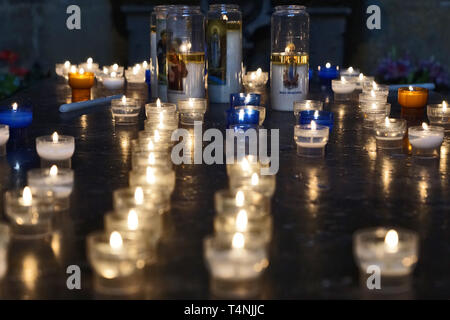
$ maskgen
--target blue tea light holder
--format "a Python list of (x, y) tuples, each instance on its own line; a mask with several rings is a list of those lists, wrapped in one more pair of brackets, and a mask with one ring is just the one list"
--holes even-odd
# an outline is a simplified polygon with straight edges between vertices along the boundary
[(317, 110), (306, 110), (300, 112), (299, 120), (298, 124), (302, 125), (306, 124), (310, 124), (313, 120), (315, 121), (317, 125), (320, 125), (329, 127), (330, 133), (332, 129), (334, 122), (334, 115), (333, 113), (329, 111)]
[(4, 124), (9, 126), (11, 128), (26, 128), (32, 123), (33, 117), (32, 106), (19, 106), (16, 104), (9, 106), (0, 106), (0, 124)]
[(249, 108), (248, 109), (244, 108), (234, 108), (226, 111), (227, 119), (227, 128), (229, 128), (233, 125), (237, 125), (250, 126), (254, 127), (259, 125), (260, 112), (257, 110)]
[(247, 93), (249, 94), (241, 93), (233, 93), (235, 94), (230, 94), (230, 109), (233, 109), (238, 106), (245, 106), (247, 105), (260, 106), (261, 100), (261, 95), (256, 93)]
[(318, 74), (320, 81), (321, 86), (330, 87), (331, 87), (331, 81), (334, 79), (338, 79), (340, 74), (339, 70), (337, 66), (333, 66), (329, 64), (324, 65), (326, 66), (320, 66), (318, 73)]

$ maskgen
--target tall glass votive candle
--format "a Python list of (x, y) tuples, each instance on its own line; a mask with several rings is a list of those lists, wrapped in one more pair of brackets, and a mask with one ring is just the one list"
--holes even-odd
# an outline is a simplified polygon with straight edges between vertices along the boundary
[(32, 108), (29, 106), (20, 106), (16, 103), (14, 103), (10, 106), (0, 106), (0, 124), (8, 125), (11, 128), (23, 128), (27, 127), (32, 123), (33, 115)]
[(113, 99), (111, 102), (111, 110), (113, 119), (115, 124), (120, 125), (128, 125), (137, 124), (141, 107), (134, 99), (124, 96), (120, 99)]
[(363, 114), (363, 127), (368, 129), (372, 129), (375, 122), (384, 120), (390, 113), (390, 103), (383, 103), (365, 102), (360, 104), (360, 107)]
[(381, 227), (358, 230), (353, 237), (353, 249), (355, 260), (361, 271), (361, 273), (366, 274), (369, 266), (379, 266), (382, 278), (399, 277), (409, 276), (412, 272), (418, 260), (418, 236), (416, 232), (403, 229), (390, 229)]
[(450, 109), (446, 101), (444, 101), (440, 104), (431, 104), (427, 106), (427, 115), (429, 120), (432, 125), (437, 125), (443, 127), (446, 131), (450, 131)]
[(55, 164), (58, 168), (71, 168), (71, 159), (74, 153), (75, 149), (75, 141), (74, 137), (70, 136), (59, 135), (55, 131), (52, 135), (48, 136), (43, 136), (36, 138), (36, 148), (37, 152), (41, 159), (41, 168), (50, 167)]
[(180, 115), (180, 120), (181, 124), (188, 125), (194, 125), (194, 121), (203, 122), (205, 113), (207, 109), (207, 100), (203, 98), (190, 98), (186, 99), (178, 99), (178, 108)]
[(297, 123), (299, 120), (299, 115), (301, 111), (310, 110), (323, 110), (323, 103), (322, 101), (314, 100), (303, 100), (301, 101), (295, 101), (294, 104), (294, 115)]
[(385, 119), (374, 122), (373, 127), (376, 139), (377, 147), (381, 149), (397, 149), (402, 148), (403, 144), (403, 139), (406, 133), (407, 127), (407, 121), (403, 119), (395, 119), (386, 117)]
[(121, 211), (115, 211), (105, 215), (104, 220), (105, 232), (110, 233), (116, 231), (133, 241), (139, 242), (146, 248), (142, 256), (148, 265), (156, 261), (156, 246), (161, 236), (162, 228), (162, 216), (156, 212), (152, 214), (148, 211), (141, 212), (138, 208), (132, 208), (132, 209)]
[(169, 194), (171, 194), (175, 187), (175, 172), (171, 169), (167, 168), (153, 167), (146, 166), (148, 167), (141, 167), (135, 170), (130, 171), (129, 176), (129, 183), (131, 187), (136, 187), (140, 186), (144, 188), (164, 190)]
[(98, 231), (87, 235), (87, 257), (94, 271), (94, 287), (97, 292), (108, 294), (135, 294), (141, 290), (144, 277), (144, 272), (146, 253), (147, 248), (141, 242), (130, 239), (117, 231), (106, 233), (103, 231)]
[(424, 88), (418, 87), (408, 86), (410, 87), (403, 87), (398, 89), (398, 102), (402, 107), (407, 108), (422, 108), (427, 105), (428, 95), (428, 90)]
[(320, 110), (305, 110), (300, 112), (300, 116), (299, 123), (301, 125), (306, 124), (310, 124), (312, 120), (313, 121), (318, 125), (326, 126), (329, 127), (330, 131), (332, 130), (334, 121), (334, 116), (332, 112)]
[(294, 139), (297, 146), (297, 155), (304, 157), (323, 157), (325, 154), (325, 148), (329, 138), (329, 126), (317, 125), (313, 119), (310, 124), (296, 125), (294, 128)]
[(148, 214), (153, 215), (155, 211), (159, 214), (164, 214), (170, 210), (170, 194), (165, 190), (159, 190), (139, 186), (135, 187), (125, 188), (115, 190), (113, 193), (113, 207), (116, 212), (121, 212), (135, 208), (139, 209), (143, 213), (148, 212)]
[(50, 168), (32, 169), (27, 172), (27, 181), (33, 193), (38, 195), (45, 194), (49, 191), (51, 191), (55, 198), (55, 204), (59, 210), (65, 210), (69, 208), (70, 202), (70, 196), (73, 190), (74, 178), (74, 174), (73, 170), (65, 168), (59, 168), (54, 165)]
[(336, 80), (332, 80), (332, 89), (334, 93), (334, 100), (337, 101), (347, 101), (351, 100), (352, 96), (352, 94), (355, 90), (356, 86), (354, 81), (350, 81), (346, 79), (347, 78), (341, 76), (340, 80), (334, 79)]
[(95, 81), (95, 74), (92, 72), (87, 72), (82, 68), (78, 69), (72, 65), (71, 71), (69, 73), (69, 85), (72, 90), (72, 101), (75, 102), (90, 100), (91, 96), (91, 89), (94, 85)]
[(442, 144), (444, 136), (444, 128), (437, 126), (430, 126), (423, 122), (422, 126), (414, 126), (408, 128), (408, 135), (409, 141), (412, 147), (412, 155), (421, 158), (438, 158), (440, 155), (440, 148)]
[(7, 191), (5, 194), (5, 212), (11, 223), (12, 232), (19, 238), (32, 238), (45, 236), (51, 232), (52, 224), (52, 219), (56, 211), (55, 202), (55, 198), (51, 192), (43, 194), (33, 194), (29, 187), (26, 187), (22, 190), (17, 190)]
[(252, 236), (236, 233), (231, 235), (216, 235), (205, 239), (204, 246), (204, 252), (205, 258), (211, 277), (211, 290), (214, 294), (221, 295), (224, 291), (233, 297), (246, 297), (256, 295), (259, 290), (258, 279), (269, 264), (264, 238)]
[(235, 93), (230, 95), (230, 109), (233, 109), (234, 107), (241, 106), (251, 105), (256, 106), (260, 106), (261, 102), (261, 95), (256, 93), (246, 93), (248, 94), (242, 93)]
[(0, 124), (0, 157), (6, 155), (6, 145), (9, 139), (9, 126), (7, 125)]

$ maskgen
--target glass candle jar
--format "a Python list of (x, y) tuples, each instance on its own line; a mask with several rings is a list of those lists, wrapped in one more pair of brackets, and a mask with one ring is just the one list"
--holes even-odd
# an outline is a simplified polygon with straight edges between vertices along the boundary
[(170, 210), (170, 194), (168, 194), (166, 190), (158, 190), (137, 186), (139, 187), (134, 187), (118, 189), (113, 192), (113, 207), (115, 211), (119, 212), (136, 208), (140, 210), (140, 212), (148, 212), (151, 216), (155, 212), (163, 214)]
[(156, 262), (156, 246), (161, 236), (162, 230), (162, 216), (155, 212), (151, 214), (147, 211), (142, 212), (136, 208), (127, 210), (111, 212), (105, 215), (104, 220), (105, 232), (110, 233), (117, 231), (122, 235), (133, 241), (140, 242), (146, 249), (143, 253), (142, 258), (146, 260), (146, 264), (150, 264)]
[(231, 128), (231, 126), (236, 125), (247, 125), (258, 126), (260, 122), (261, 118), (260, 111), (254, 108), (246, 106), (238, 107), (226, 111), (227, 119), (227, 128)]
[(11, 128), (23, 128), (28, 127), (32, 123), (33, 115), (32, 108), (29, 106), (22, 106), (15, 103), (11, 104), (13, 105), (4, 106), (0, 106), (0, 124), (8, 125)]
[(166, 152), (146, 151), (140, 151), (132, 153), (132, 170), (136, 170), (142, 167), (156, 167), (154, 168), (162, 167), (172, 169), (172, 163), (171, 159), (170, 154)]
[(442, 144), (444, 136), (444, 128), (437, 126), (429, 126), (425, 123), (423, 123), (422, 126), (414, 126), (408, 128), (408, 135), (409, 141), (412, 147), (412, 155), (421, 158), (438, 158), (440, 155), (440, 148)]
[(67, 210), (70, 205), (70, 196), (73, 190), (74, 176), (73, 170), (65, 168), (59, 168), (53, 165), (50, 169), (46, 168), (32, 169), (27, 172), (27, 182), (34, 194), (45, 194), (49, 191), (51, 191), (55, 198), (55, 204), (58, 208), (58, 210)]
[(336, 79), (338, 79), (340, 75), (339, 71), (339, 67), (331, 65), (332, 64), (328, 62), (323, 66), (318, 66), (318, 74), (320, 81), (321, 86), (330, 87), (331, 87), (331, 80)]
[(0, 124), (0, 157), (6, 155), (6, 145), (9, 139), (9, 134), (10, 136), (9, 130), (9, 126), (7, 125)]
[(443, 127), (446, 131), (450, 130), (450, 109), (446, 101), (444, 101), (440, 104), (431, 104), (427, 106), (427, 115), (429, 120), (431, 124), (436, 125)]
[(172, 144), (171, 137), (172, 131), (166, 130), (160, 130), (156, 129), (152, 131), (140, 131), (138, 135), (138, 140), (137, 140), (141, 150), (146, 151), (157, 151), (161, 152), (165, 151), (169, 151)]
[(352, 94), (354, 91), (356, 87), (356, 85), (354, 81), (352, 81), (348, 80), (344, 77), (342, 75), (340, 80), (336, 79), (332, 80), (332, 89), (334, 93), (334, 100), (337, 101), (347, 101), (351, 100), (352, 96)]
[(381, 149), (391, 149), (402, 148), (403, 143), (403, 139), (405, 135), (407, 128), (407, 121), (403, 119), (394, 119), (386, 117), (384, 120), (377, 121), (373, 124), (373, 128), (375, 133), (377, 147)]
[(44, 194), (33, 194), (29, 187), (26, 187), (22, 190), (17, 190), (7, 191), (5, 194), (5, 212), (11, 223), (12, 232), (18, 237), (25, 238), (31, 238), (45, 236), (51, 232), (52, 223), (52, 219), (56, 211), (54, 195), (50, 191)]
[(258, 172), (252, 172), (250, 175), (248, 170), (246, 173), (245, 171), (240, 175), (235, 174), (229, 176), (229, 184), (230, 190), (235, 191), (240, 189), (245, 190), (250, 190), (258, 192), (271, 199), (275, 191), (276, 181), (276, 175), (262, 175)]
[(374, 81), (374, 77), (370, 76), (366, 76), (362, 73), (360, 73), (358, 77), (354, 77), (350, 78), (355, 84), (355, 89), (358, 90), (364, 90), (365, 84), (370, 83), (371, 85)]
[(270, 198), (267, 197), (260, 193), (255, 191), (242, 189), (238, 189), (232, 190), (224, 189), (216, 192), (214, 198), (215, 205), (215, 209), (218, 214), (237, 214), (241, 209), (245, 209), (249, 212), (257, 212), (263, 214), (270, 214)]
[(373, 129), (374, 123), (378, 121), (382, 121), (389, 116), (390, 112), (390, 103), (383, 103), (365, 102), (360, 104), (361, 111), (363, 114), (363, 127), (369, 129)]
[(168, 103), (163, 103), (159, 98), (153, 103), (149, 103), (145, 105), (146, 116), (148, 120), (149, 119), (158, 118), (159, 114), (163, 113), (168, 116), (177, 112), (177, 108), (176, 104)]
[(266, 86), (269, 78), (268, 72), (263, 72), (260, 67), (255, 71), (250, 71), (243, 75), (242, 80), (245, 94), (253, 93), (261, 95), (261, 100), (260, 104), (264, 106), (268, 105), (266, 100), (267, 98)]
[(8, 266), (8, 249), (11, 235), (10, 234), (10, 228), (7, 224), (1, 223), (0, 224), (0, 280), (6, 275)]
[(113, 119), (115, 124), (121, 125), (125, 125), (136, 124), (138, 121), (139, 114), (141, 109), (141, 106), (134, 99), (123, 96), (121, 99), (113, 99), (111, 102), (111, 110)]
[(72, 66), (71, 70), (68, 75), (69, 81), (69, 85), (72, 90), (72, 102), (78, 102), (83, 101), (90, 100), (91, 96), (91, 89), (94, 85), (95, 81), (95, 74), (92, 72), (86, 72), (86, 70), (82, 68), (78, 69), (74, 66)]
[(428, 95), (428, 90), (424, 88), (418, 87), (408, 86), (410, 87), (403, 87), (398, 89), (398, 102), (402, 107), (407, 108), (422, 108), (427, 105)]
[(340, 76), (349, 79), (358, 77), (360, 73), (360, 70), (358, 69), (356, 69), (351, 66), (347, 68), (345, 68), (340, 71)]
[(229, 178), (234, 175), (241, 176), (251, 176), (251, 174), (255, 172), (260, 173), (262, 168), (267, 168), (270, 164), (262, 164), (256, 156), (248, 155), (241, 159), (237, 159), (237, 161), (232, 163), (227, 162), (226, 169)]
[(165, 190), (168, 194), (172, 193), (175, 187), (175, 172), (171, 169), (167, 168), (153, 167), (141, 167), (136, 170), (130, 171), (129, 176), (129, 183), (131, 187), (135, 187), (140, 186), (144, 188), (154, 189), (159, 190)]
[(376, 95), (383, 95), (387, 97), (389, 94), (389, 86), (387, 85), (378, 84), (374, 81), (366, 80), (363, 83), (363, 93), (370, 94), (371, 94), (372, 90)]
[(204, 46), (205, 32), (205, 19), (198, 6), (184, 6), (180, 5), (172, 8), (167, 15), (167, 57), (168, 87), (167, 91), (168, 101), (175, 104), (179, 99), (194, 98), (205, 98), (205, 50)]
[(145, 131), (150, 131), (154, 132), (154, 130), (164, 131), (165, 130), (170, 130), (172, 131), (178, 128), (179, 117), (178, 112), (159, 112), (157, 115), (149, 116), (145, 123), (144, 122), (145, 127)]
[(233, 109), (234, 107), (241, 106), (252, 105), (256, 106), (260, 106), (261, 99), (261, 95), (256, 93), (246, 93), (248, 94), (242, 93), (232, 93), (234, 94), (230, 94), (230, 109)]
[(148, 249), (140, 241), (136, 241), (125, 236), (116, 231), (109, 233), (102, 231), (98, 231), (87, 235), (87, 257), (94, 271), (94, 287), (97, 292), (108, 294), (133, 294), (138, 292), (142, 289), (142, 285), (144, 281), (144, 275), (143, 270), (145, 266), (146, 250)]
[(308, 93), (309, 79), (309, 16), (304, 6), (294, 5), (284, 5), (275, 7), (275, 11), (272, 15), (271, 22), (271, 74), (270, 78), (271, 96), (271, 105), (273, 109), (283, 111), (292, 111), (294, 101), (305, 100)]
[(367, 268), (374, 265), (379, 267), (381, 272), (381, 277), (396, 277), (407, 276), (411, 274), (418, 260), (418, 236), (416, 232), (403, 229), (390, 229), (380, 227), (360, 230), (355, 233), (353, 239), (353, 250), (356, 261), (362, 273), (367, 274)]
[(305, 157), (321, 157), (325, 155), (325, 148), (329, 138), (329, 126), (317, 125), (313, 119), (310, 124), (296, 125), (294, 128), (294, 139), (296, 143), (297, 147), (297, 155)]
[(178, 109), (180, 113), (180, 122), (185, 125), (194, 125), (194, 122), (198, 121), (203, 123), (205, 113), (207, 109), (207, 100), (203, 98), (191, 98), (187, 99), (178, 99)]
[(216, 103), (226, 103), (230, 94), (241, 90), (242, 50), (242, 15), (238, 5), (230, 4), (211, 4), (207, 16), (206, 34), (208, 58), (208, 96), (211, 102)]
[(294, 104), (294, 115), (296, 119), (297, 124), (299, 120), (299, 114), (301, 111), (310, 110), (323, 110), (323, 103), (322, 101), (314, 100), (303, 100), (301, 101), (295, 101)]
[(306, 124), (310, 124), (312, 120), (313, 121), (318, 125), (326, 126), (329, 127), (330, 131), (332, 130), (334, 121), (334, 116), (332, 112), (320, 110), (306, 110), (300, 112), (300, 118), (298, 123), (301, 125)]
[(46, 136), (36, 137), (36, 150), (38, 154), (41, 159), (41, 167), (50, 167), (55, 165), (59, 168), (71, 168), (71, 159), (74, 153), (75, 149), (75, 141), (74, 137), (70, 136), (60, 135), (55, 131), (52, 135)]
[(213, 293), (219, 293), (225, 291), (234, 297), (254, 295), (258, 290), (257, 281), (269, 264), (265, 243), (264, 239), (258, 236), (251, 236), (240, 233), (236, 233), (231, 235), (216, 235), (211, 237), (207, 237), (204, 242), (204, 252), (206, 263), (210, 273)]

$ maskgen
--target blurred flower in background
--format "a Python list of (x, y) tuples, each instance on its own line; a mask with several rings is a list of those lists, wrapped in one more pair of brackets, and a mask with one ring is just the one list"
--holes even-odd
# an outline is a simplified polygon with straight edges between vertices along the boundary
[(403, 84), (426, 83), (434, 83), (438, 89), (446, 89), (450, 87), (450, 75), (444, 66), (433, 57), (419, 61), (413, 58), (408, 54), (398, 57), (395, 47), (386, 58), (381, 59), (376, 71), (377, 79), (388, 84)]

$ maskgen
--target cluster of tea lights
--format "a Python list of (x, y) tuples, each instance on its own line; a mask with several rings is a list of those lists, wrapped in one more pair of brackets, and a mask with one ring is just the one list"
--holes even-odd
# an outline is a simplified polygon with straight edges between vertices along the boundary
[(246, 156), (236, 163), (227, 165), (227, 172), (229, 180), (229, 189), (217, 191), (214, 198), (216, 215), (214, 219), (214, 234), (206, 238), (204, 242), (204, 250), (205, 258), (211, 277), (211, 291), (217, 296), (237, 298), (248, 298), (258, 294), (261, 276), (269, 264), (267, 247), (272, 237), (272, 220), (270, 208), (270, 201), (275, 191), (276, 181), (276, 175), (262, 175), (263, 165), (252, 156)]
[(171, 151), (173, 144), (171, 138), (173, 131), (179, 127), (179, 123), (192, 125), (196, 122), (203, 122), (203, 116), (206, 111), (207, 103), (206, 99), (193, 99), (179, 100), (178, 104), (164, 103), (159, 99), (145, 105), (146, 120), (144, 130), (139, 132), (138, 139), (131, 141), (131, 149), (132, 169), (129, 174), (129, 187), (113, 191), (113, 211), (105, 215), (105, 230), (98, 231), (89, 235), (87, 239), (88, 258), (95, 272), (94, 283), (97, 291), (110, 294), (129, 294), (138, 292), (142, 289), (143, 279), (148, 266), (154, 264), (157, 259), (156, 248), (162, 232), (162, 218), (170, 209), (170, 198), (175, 186), (176, 177), (171, 158)]

